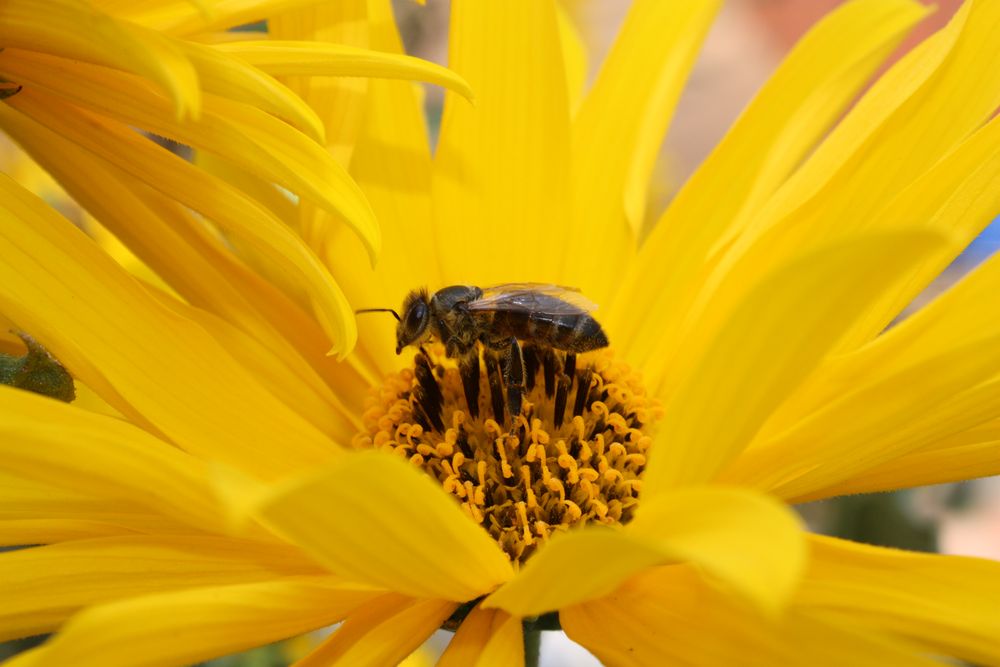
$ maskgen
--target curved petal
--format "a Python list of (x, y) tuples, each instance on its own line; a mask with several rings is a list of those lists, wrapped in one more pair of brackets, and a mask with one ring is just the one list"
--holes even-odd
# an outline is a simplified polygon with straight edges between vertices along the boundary
[(6, 472), (64, 489), (154, 510), (199, 527), (212, 529), (220, 527), (219, 514), (210, 493), (204, 463), (125, 421), (97, 414), (26, 392), (0, 386), (0, 455)]
[[(347, 442), (360, 425), (361, 398), (369, 384), (327, 355), (330, 341), (314, 318), (275, 287), (241, 262), (221, 240), (209, 233), (199, 216), (164, 194), (145, 185), (125, 171), (108, 163), (23, 116), (15, 138), (83, 206), (191, 305), (215, 313), (253, 336), (288, 365), (288, 377), (334, 400), (321, 422), (331, 423), (339, 417), (342, 427), (328, 432)], [(331, 397), (328, 389), (318, 385), (304, 363), (311, 365), (329, 387), (337, 387), (339, 395)], [(85, 394), (79, 385), (77, 405)], [(359, 241), (356, 253), (364, 255)], [(237, 186), (246, 192), (245, 183)], [(355, 405), (347, 404), (353, 396)]]
[(775, 415), (775, 421), (766, 435), (771, 437), (832, 402), (846, 392), (863, 384), (872, 385), (954, 350), (956, 343), (965, 345), (1000, 335), (1000, 314), (995, 296), (1000, 290), (1000, 255), (988, 259), (941, 295), (857, 351), (829, 359), (792, 400)]
[[(7, 522), (14, 529), (18, 521), (39, 522), (97, 522), (118, 527), (120, 534), (135, 532), (147, 534), (156, 533), (180, 535), (198, 533), (190, 525), (157, 513), (124, 507), (119, 500), (94, 497), (65, 490), (58, 487), (22, 478), (0, 471), (0, 520)], [(40, 542), (3, 542), (3, 546), (19, 546), (36, 544)]]
[(461, 624), (438, 663), (436, 667), (523, 667), (525, 659), (523, 628), (522, 620), (499, 610), (485, 609), (478, 607), (471, 611)]
[(0, 587), (4, 595), (4, 604), (0, 612), (0, 639), (28, 636), (52, 631), (67, 618), (83, 607), (157, 592), (273, 579), (278, 577), (316, 573), (317, 567), (289, 547), (212, 537), (152, 536), (135, 535), (98, 538), (23, 549), (0, 554)]
[[(559, 260), (550, 257), (564, 246), (558, 241), (569, 233), (571, 222), (566, 203), (566, 166), (570, 160), (569, 119), (566, 83), (554, 0), (507, 0), (501, 3), (484, 3), (477, 0), (456, 0), (452, 5), (449, 41), (449, 66), (468, 81), (477, 95), (475, 107), (451, 94), (446, 99), (435, 160), (433, 192), (436, 230), (446, 283), (491, 284), (521, 280), (557, 282)], [(485, 253), (480, 248), (484, 238), (491, 238), (504, 249)]]
[(560, 611), (560, 622), (570, 638), (586, 647), (607, 664), (628, 666), (655, 667), (662, 665), (771, 667), (775, 665), (810, 667), (836, 667), (854, 665), (869, 667), (900, 666), (930, 667), (941, 663), (920, 655), (907, 645), (888, 636), (878, 637), (848, 623), (825, 622), (794, 610), (780, 620), (768, 620), (748, 613), (723, 595), (704, 584), (691, 569), (677, 567), (662, 567), (633, 579), (610, 596)]
[(425, 60), (401, 54), (387, 53), (341, 44), (301, 41), (268, 40), (264, 41), (243, 41), (218, 44), (214, 48), (219, 51), (233, 55), (270, 74), (275, 75), (346, 76), (415, 80), (440, 85), (472, 101), (473, 90), (460, 76), (447, 68)]
[(258, 68), (246, 66), (244, 62), (211, 46), (185, 41), (178, 44), (197, 72), (202, 90), (231, 100), (244, 103), (283, 119), (316, 141), (324, 141), (325, 132), (322, 121), (314, 110), (300, 97), (287, 87)]
[(29, 331), (73, 373), (138, 424), (166, 435), (175, 444), (197, 455), (226, 462), (239, 469), (270, 478), (304, 465), (327, 461), (338, 453), (337, 447), (320, 432), (273, 397), (214, 340), (200, 327), (167, 311), (76, 227), (5, 177), (0, 177), (0, 210), (5, 214), (0, 229), (0, 302), (2, 311), (23, 329)]
[(343, 584), (330, 577), (300, 577), (271, 581), (190, 589), (127, 599), (88, 608), (70, 619), (58, 634), (40, 647), (21, 654), (6, 663), (9, 667), (29, 667), (72, 664), (79, 667), (133, 667), (139, 654), (147, 667), (172, 667), (183, 664), (190, 664), (269, 643), (337, 622), (358, 606), (377, 596), (379, 592)]
[[(753, 287), (720, 327), (708, 317), (698, 323), (689, 337), (691, 362), (681, 372), (676, 391), (667, 399), (664, 416), (644, 476), (644, 495), (648, 499), (672, 486), (708, 481), (745, 448), (772, 411), (808, 376), (852, 323), (912, 263), (925, 257), (943, 240), (927, 232), (901, 231), (864, 236), (814, 248), (775, 270)], [(741, 293), (746, 289), (735, 277), (718, 291), (720, 301), (731, 297), (726, 290)]]
[[(705, 270), (711, 247), (732, 228), (747, 223), (747, 217), (780, 186), (836, 122), (861, 89), (915, 23), (927, 14), (929, 8), (911, 0), (855, 0), (843, 3), (813, 27), (791, 51), (720, 142), (675, 197), (644, 242), (634, 263), (630, 263), (608, 316), (621, 337), (615, 348), (625, 351), (633, 363), (644, 361), (649, 354), (673, 350), (684, 312), (698, 291), (700, 272)], [(633, 317), (636, 312), (649, 313), (649, 318)]]
[(969, 444), (961, 442), (969, 435), (964, 433), (935, 444), (934, 448), (900, 457), (879, 465), (829, 486), (813, 489), (809, 493), (789, 498), (788, 503), (802, 503), (837, 496), (885, 491), (953, 482), (959, 482), (985, 477), (1000, 475), (1000, 434), (993, 424), (991, 439), (980, 441), (985, 434), (975, 437), (975, 441)]
[(342, 576), (416, 597), (466, 601), (490, 591), (511, 576), (511, 565), (497, 544), (427, 477), (403, 459), (374, 450), (349, 454), (332, 467), (314, 475), (289, 481), (262, 500), (256, 514), (268, 525)]
[(77, 0), (51, 0), (42, 7), (32, 0), (7, 0), (0, 7), (0, 41), (5, 47), (39, 50), (66, 58), (101, 64), (137, 73), (156, 82), (170, 95), (176, 116), (197, 115), (200, 102), (200, 91), (195, 70), (176, 45), (163, 36), (138, 29), (97, 11), (88, 3)]
[(723, 479), (764, 489), (783, 498), (811, 495), (814, 491), (855, 477), (869, 469), (917, 451), (930, 442), (969, 429), (997, 415), (997, 402), (1000, 398), (1000, 335), (952, 348), (879, 381), (856, 388), (784, 432), (748, 450), (722, 475)]
[[(51, 128), (68, 139), (184, 205), (189, 206), (256, 249), (293, 278), (309, 296), (318, 318), (333, 340), (336, 351), (343, 355), (353, 346), (356, 334), (352, 310), (338, 287), (318, 260), (296, 236), (264, 208), (238, 191), (126, 128), (74, 107), (69, 107), (52, 96), (26, 89), (6, 103), (0, 113), (0, 125), (13, 134), (30, 133), (31, 118)], [(369, 240), (377, 244), (377, 228), (366, 203), (360, 203), (365, 212), (361, 218), (374, 234)], [(16, 113), (14, 106), (25, 114)]]
[(926, 648), (929, 653), (956, 657), (975, 664), (1000, 664), (1000, 617), (997, 613), (997, 602), (1000, 598), (1000, 563), (980, 559), (913, 553), (865, 545), (813, 535), (811, 561), (795, 604), (825, 619), (856, 623), (898, 635)]
[(268, 18), (268, 14), (275, 11), (277, 5), (282, 9), (291, 9), (305, 5), (315, 4), (315, 0), (281, 0), (280, 4), (272, 0), (229, 0), (225, 2), (200, 0), (148, 0), (140, 3), (129, 0), (96, 0), (94, 4), (113, 14), (129, 21), (153, 28), (159, 31), (175, 35), (197, 34), (251, 24)]
[[(590, 293), (599, 303), (610, 295), (630, 254), (643, 221), (649, 177), (672, 113), (704, 38), (721, 4), (720, 0), (691, 0), (673, 3), (662, 0), (640, 0), (632, 4), (624, 24), (592, 87), (574, 119), (572, 131), (573, 159), (571, 189), (573, 222), (572, 233), (565, 240), (566, 265), (563, 280)], [(594, 258), (609, 258), (598, 264)]]
[(748, 230), (728, 248), (716, 271), (726, 273), (750, 244), (778, 229), (769, 246), (768, 265), (794, 254), (805, 243), (864, 230), (875, 230), (898, 225), (897, 220), (882, 221), (878, 214), (889, 202), (992, 116), (1000, 103), (1000, 43), (994, 38), (1000, 19), (1000, 4), (986, 0), (971, 0), (963, 4), (947, 26), (906, 54), (877, 82), (758, 214)]
[[(364, 262), (357, 241), (340, 232), (328, 240), (324, 257), (353, 304), (363, 307), (374, 304), (398, 305), (407, 289), (420, 285), (443, 285), (437, 240), (432, 232), (431, 189), (432, 166), (431, 147), (419, 92), (405, 81), (371, 80), (368, 86), (367, 106), (351, 161), (351, 173), (365, 192), (378, 216), (384, 239), (382, 259), (374, 269)], [(399, 368), (400, 358), (391, 353), (395, 346), (394, 329), (378, 318), (359, 318), (359, 349), (368, 365), (378, 369), (377, 377)], [(394, 24), (390, 4), (381, 0), (369, 4), (372, 47), (383, 51), (402, 52), (402, 45)]]
[[(244, 103), (209, 94), (203, 101), (202, 111), (197, 120), (171, 118), (166, 100), (133, 75), (83, 63), (23, 51), (0, 53), (0, 71), (5, 77), (46, 92), (79, 107), (197, 148), (209, 151), (261, 177), (274, 182), (333, 213), (353, 217), (350, 203), (346, 209), (343, 202), (362, 196), (343, 168), (317, 143), (291, 126), (269, 114)], [(363, 242), (369, 232), (361, 232)]]
[(764, 496), (737, 488), (705, 487), (676, 490), (643, 502), (633, 522), (624, 531), (585, 528), (556, 536), (526, 563), (517, 576), (482, 602), (483, 607), (498, 607), (518, 616), (538, 615), (609, 594), (628, 578), (652, 566), (672, 562), (690, 562), (749, 600), (757, 608), (771, 615), (778, 614), (792, 593), (805, 563), (805, 542), (801, 526), (792, 511)]
[(455, 610), (457, 603), (441, 600), (417, 600), (394, 594), (388, 594), (375, 599), (350, 614), (341, 626), (320, 646), (304, 658), (295, 663), (294, 667), (326, 667), (364, 665), (397, 665), (421, 645)]

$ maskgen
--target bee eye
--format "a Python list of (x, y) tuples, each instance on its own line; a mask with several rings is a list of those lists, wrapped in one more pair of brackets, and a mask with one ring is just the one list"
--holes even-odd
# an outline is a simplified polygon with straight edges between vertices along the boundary
[(421, 329), (424, 321), (427, 315), (427, 308), (425, 304), (418, 301), (409, 310), (406, 317), (406, 326), (408, 330), (413, 331)]

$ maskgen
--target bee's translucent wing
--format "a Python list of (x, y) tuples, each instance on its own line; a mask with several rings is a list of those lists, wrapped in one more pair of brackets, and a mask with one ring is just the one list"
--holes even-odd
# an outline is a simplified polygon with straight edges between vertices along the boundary
[(582, 295), (578, 289), (540, 283), (507, 283), (484, 288), (482, 297), (465, 305), (471, 311), (527, 310), (541, 314), (561, 315), (566, 314), (579, 314), (597, 310), (597, 305)]

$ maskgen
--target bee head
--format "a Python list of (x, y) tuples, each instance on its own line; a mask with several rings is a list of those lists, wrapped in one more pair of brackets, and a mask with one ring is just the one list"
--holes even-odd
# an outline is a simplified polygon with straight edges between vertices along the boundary
[(400, 354), (403, 348), (409, 345), (419, 343), (429, 335), (430, 312), (429, 295), (426, 289), (419, 289), (409, 293), (403, 303), (402, 314), (398, 324), (396, 333), (397, 341), (396, 353)]

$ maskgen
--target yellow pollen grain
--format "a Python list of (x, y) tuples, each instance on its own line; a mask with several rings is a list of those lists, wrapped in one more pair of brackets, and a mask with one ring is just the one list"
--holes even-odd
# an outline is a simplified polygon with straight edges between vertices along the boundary
[[(364, 431), (354, 438), (354, 447), (392, 451), (440, 482), (442, 490), (456, 498), (465, 513), (488, 532), (515, 563), (522, 563), (552, 534), (590, 523), (617, 525), (629, 522), (634, 514), (651, 438), (648, 416), (660, 416), (660, 408), (647, 397), (639, 377), (606, 350), (580, 355), (573, 366), (566, 366), (566, 354), (525, 347), (526, 368), (538, 369), (528, 381), (521, 414), (515, 419), (493, 413), (493, 401), (486, 366), (480, 365), (479, 405), (470, 411), (456, 362), (444, 357), (440, 346), (429, 345), (425, 359), (432, 372), (418, 375), (410, 368), (388, 377), (383, 385), (373, 390), (363, 414)], [(549, 364), (549, 386), (545, 385), (545, 364)], [(556, 416), (558, 392), (563, 414)]]

